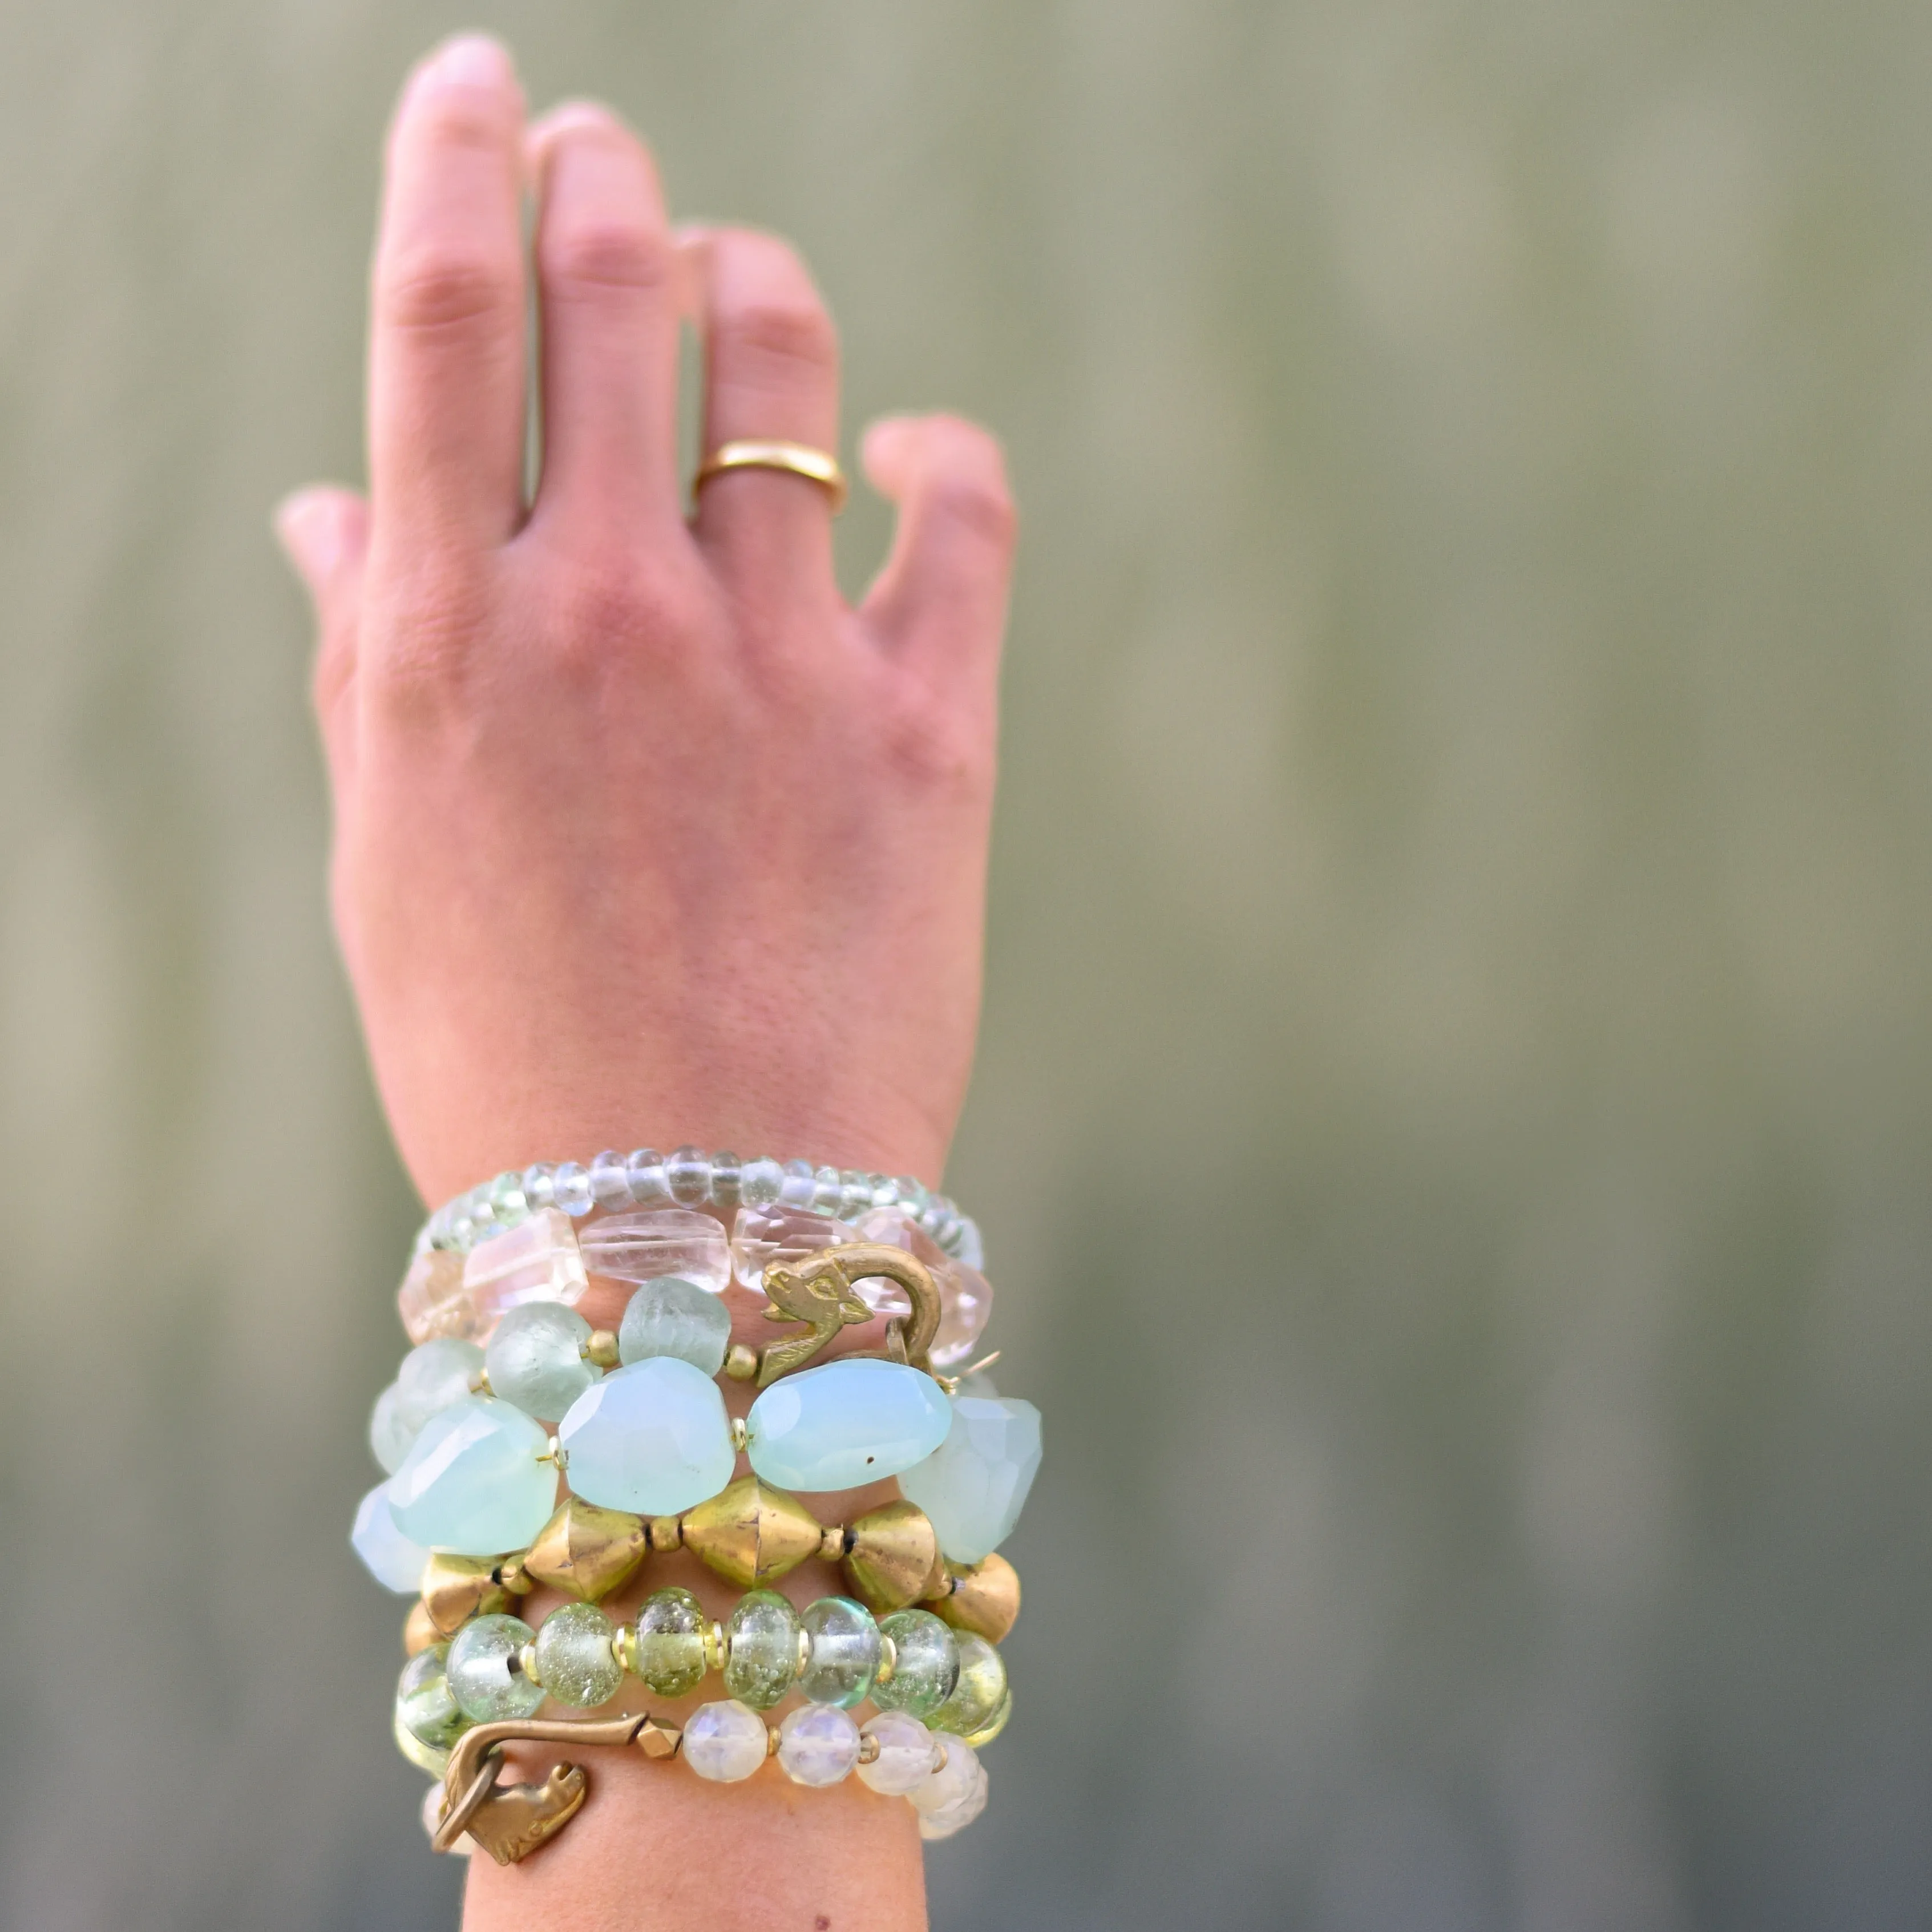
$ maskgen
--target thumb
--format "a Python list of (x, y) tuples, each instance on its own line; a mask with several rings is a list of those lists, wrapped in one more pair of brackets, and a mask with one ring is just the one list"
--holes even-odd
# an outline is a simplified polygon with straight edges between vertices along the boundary
[(348, 753), (352, 709), (346, 700), (353, 677), (358, 622), (368, 536), (368, 506), (362, 496), (344, 489), (318, 485), (296, 491), (278, 506), (273, 520), (276, 535), (310, 597), (316, 615), (318, 642), (312, 677), (312, 694), (329, 759), (339, 780)]

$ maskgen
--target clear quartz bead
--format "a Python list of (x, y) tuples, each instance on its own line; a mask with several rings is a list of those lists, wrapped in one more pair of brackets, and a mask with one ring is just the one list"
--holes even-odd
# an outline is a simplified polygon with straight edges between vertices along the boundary
[(626, 1364), (658, 1356), (672, 1357), (688, 1363), (710, 1377), (721, 1371), (730, 1342), (731, 1317), (722, 1298), (677, 1276), (667, 1276), (644, 1283), (629, 1300), (617, 1334), (620, 1360)]
[(894, 1180), (895, 1204), (915, 1219), (929, 1198), (927, 1190), (914, 1176), (900, 1176)]
[(711, 1198), (712, 1163), (700, 1149), (688, 1145), (676, 1150), (666, 1163), (666, 1176), (674, 1199), (681, 1205), (695, 1208)]
[[(791, 1206), (782, 1204), (764, 1208), (740, 1208), (735, 1218), (730, 1246), (733, 1271), (740, 1284), (754, 1292), (762, 1292), (764, 1269), (772, 1264), (795, 1264), (808, 1254), (860, 1238), (856, 1229), (848, 1224)], [(902, 1294), (902, 1306), (908, 1306)]]
[(506, 1228), (515, 1226), (527, 1217), (530, 1207), (523, 1186), (520, 1172), (507, 1171), (498, 1175), (491, 1186), (491, 1202), (497, 1226)]
[(640, 1609), (633, 1635), (632, 1653), (636, 1674), (648, 1688), (666, 1700), (682, 1697), (698, 1688), (707, 1670), (704, 1635), (707, 1620), (700, 1602), (689, 1589), (669, 1586), (652, 1593)]
[[(992, 1301), (992, 1286), (977, 1270), (945, 1252), (903, 1207), (874, 1210), (855, 1223), (857, 1239), (904, 1248), (931, 1272), (940, 1294), (941, 1318), (929, 1355), (935, 1367), (944, 1370), (964, 1361), (970, 1355), (989, 1318)], [(910, 1306), (897, 1285), (877, 1280), (855, 1284), (856, 1291), (878, 1312), (897, 1312)]]
[(487, 1335), (510, 1308), (532, 1301), (551, 1301), (572, 1306), (582, 1299), (589, 1280), (572, 1220), (560, 1208), (553, 1207), (538, 1210), (517, 1228), (472, 1250), (464, 1266), (464, 1286)]
[(997, 1648), (976, 1633), (962, 1630), (954, 1633), (960, 1659), (958, 1676), (953, 1693), (928, 1720), (933, 1729), (968, 1738), (991, 1721), (1006, 1696), (1008, 1686), (1006, 1672)]
[(814, 1210), (829, 1217), (838, 1216), (844, 1203), (844, 1185), (839, 1170), (828, 1166), (816, 1169), (812, 1206)]
[(535, 1653), (537, 1671), (544, 1693), (557, 1702), (575, 1708), (594, 1708), (614, 1697), (621, 1686), (623, 1672), (613, 1648), (614, 1628), (608, 1616), (593, 1604), (578, 1602), (563, 1604), (551, 1612), (536, 1633)]
[(590, 1176), (593, 1198), (598, 1207), (609, 1211), (625, 1209), (634, 1205), (625, 1156), (614, 1150), (607, 1150), (597, 1154), (591, 1164)]
[(742, 1164), (736, 1153), (728, 1150), (712, 1155), (711, 1162), (711, 1200), (714, 1205), (729, 1210), (740, 1205)]
[(634, 1149), (628, 1157), (626, 1165), (628, 1179), (633, 1200), (639, 1208), (668, 1208), (674, 1204), (662, 1157), (654, 1148)]
[(904, 1712), (884, 1709), (864, 1724), (860, 1736), (877, 1740), (878, 1752), (871, 1762), (858, 1764), (857, 1776), (870, 1788), (883, 1796), (904, 1796), (924, 1784), (933, 1773), (939, 1754), (937, 1742), (922, 1722)]
[(595, 1202), (589, 1173), (580, 1164), (572, 1161), (556, 1166), (553, 1178), (554, 1199), (557, 1208), (572, 1217), (580, 1217), (589, 1213)]
[(809, 1644), (806, 1667), (798, 1678), (798, 1688), (811, 1703), (849, 1708), (863, 1700), (868, 1694), (881, 1656), (882, 1642), (877, 1622), (863, 1605), (847, 1597), (827, 1597), (812, 1603), (800, 1618)]
[(985, 1266), (984, 1240), (978, 1223), (971, 1216), (962, 1217), (955, 1250), (958, 1263), (964, 1268), (982, 1274)]
[(940, 1708), (956, 1688), (959, 1665), (958, 1650), (952, 1630), (932, 1612), (914, 1609), (896, 1612), (881, 1621), (880, 1632), (895, 1645), (895, 1669), (889, 1682), (874, 1684), (871, 1695), (880, 1708), (902, 1711), (923, 1720)]
[(526, 1168), (522, 1179), (528, 1213), (534, 1214), (554, 1205), (554, 1170), (549, 1164), (538, 1163)]
[(784, 1179), (784, 1169), (775, 1159), (761, 1157), (744, 1163), (740, 1171), (738, 1195), (740, 1208), (761, 1208), (772, 1206), (780, 1199)]
[(861, 1743), (858, 1726), (844, 1708), (829, 1705), (808, 1705), (790, 1712), (781, 1724), (777, 1755), (781, 1767), (794, 1782), (809, 1787), (822, 1787), (842, 1782), (856, 1766)]
[(430, 1418), (467, 1397), (484, 1364), (484, 1352), (473, 1342), (439, 1336), (417, 1346), (403, 1360), (395, 1382), (397, 1418), (400, 1426), (408, 1430), (412, 1440)]
[(475, 1617), (464, 1626), (448, 1646), (446, 1666), (449, 1688), (463, 1714), (478, 1723), (506, 1721), (532, 1716), (544, 1701), (544, 1690), (523, 1672), (521, 1653), (536, 1634), (523, 1619), (505, 1614)]
[(640, 1284), (668, 1276), (678, 1276), (713, 1294), (722, 1294), (730, 1282), (730, 1260), (728, 1240), (722, 1223), (712, 1216), (680, 1208), (638, 1211), (604, 1217), (586, 1228), (579, 1239), (585, 1266), (592, 1274)]
[(856, 1220), (859, 1215), (870, 1210), (874, 1204), (873, 1177), (859, 1170), (844, 1170), (841, 1174), (842, 1198), (838, 1211), (843, 1219)]
[(810, 1210), (816, 1194), (816, 1174), (810, 1162), (796, 1158), (784, 1163), (779, 1201), (785, 1207)]
[(450, 1688), (446, 1670), (449, 1644), (439, 1642), (418, 1653), (405, 1664), (399, 1678), (395, 1701), (395, 1716), (399, 1724), (422, 1743), (436, 1750), (448, 1750), (468, 1726)]
[(790, 1688), (797, 1674), (800, 1626), (799, 1617), (788, 1599), (775, 1591), (760, 1589), (746, 1592), (735, 1608), (727, 1626), (729, 1641), (723, 1676), (726, 1690), (736, 1700), (754, 1709), (765, 1709), (780, 1701)]
[(768, 1751), (766, 1725), (754, 1712), (736, 1701), (716, 1701), (700, 1706), (686, 1723), (680, 1753), (694, 1774), (712, 1782), (738, 1782), (752, 1776), (764, 1762)]
[(442, 1335), (474, 1340), (478, 1324), (475, 1307), (464, 1289), (464, 1257), (452, 1251), (433, 1247), (413, 1256), (398, 1294), (398, 1312), (411, 1342), (419, 1343)]
[(592, 1334), (589, 1324), (575, 1310), (554, 1302), (532, 1302), (511, 1309), (501, 1320), (485, 1352), (485, 1364), (493, 1393), (530, 1415), (550, 1421), (561, 1418), (582, 1394), (600, 1378), (601, 1371), (585, 1358), (584, 1350)]
[(376, 1462), (387, 1475), (392, 1475), (402, 1466), (418, 1431), (409, 1425), (401, 1411), (400, 1389), (393, 1382), (379, 1394), (371, 1412), (368, 1430), (370, 1446)]

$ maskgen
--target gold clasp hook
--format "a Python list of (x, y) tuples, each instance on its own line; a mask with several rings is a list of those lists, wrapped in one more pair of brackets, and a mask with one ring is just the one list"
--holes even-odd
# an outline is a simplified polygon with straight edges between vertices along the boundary
[(868, 1321), (872, 1313), (853, 1286), (856, 1281), (874, 1278), (890, 1279), (905, 1288), (912, 1304), (910, 1316), (895, 1316), (889, 1323), (884, 1348), (854, 1352), (851, 1358), (888, 1359), (931, 1372), (928, 1354), (941, 1316), (939, 1292), (929, 1271), (908, 1251), (882, 1244), (855, 1244), (819, 1250), (791, 1267), (776, 1264), (766, 1268), (763, 1279), (770, 1305), (763, 1312), (768, 1320), (806, 1322), (809, 1334), (764, 1348), (760, 1355), (757, 1383), (760, 1388), (808, 1362), (847, 1325)]

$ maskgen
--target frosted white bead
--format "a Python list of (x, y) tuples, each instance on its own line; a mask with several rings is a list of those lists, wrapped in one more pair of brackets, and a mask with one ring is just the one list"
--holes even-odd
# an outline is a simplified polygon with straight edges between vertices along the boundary
[(919, 1829), (922, 1840), (930, 1842), (946, 1839), (974, 1822), (985, 1808), (988, 1794), (988, 1780), (982, 1770), (970, 1790), (959, 1800), (937, 1811), (922, 1811), (919, 1814)]
[(626, 1365), (656, 1356), (674, 1356), (693, 1365), (710, 1377), (721, 1370), (730, 1342), (731, 1316), (721, 1298), (674, 1275), (648, 1282), (637, 1291), (627, 1306), (618, 1331), (620, 1358)]
[(976, 1780), (983, 1775), (976, 1754), (962, 1738), (938, 1735), (934, 1741), (944, 1750), (944, 1762), (907, 1794), (914, 1807), (924, 1813), (942, 1810), (969, 1794)]
[(860, 1744), (858, 1728), (847, 1712), (836, 1706), (808, 1705), (792, 1711), (781, 1724), (778, 1755), (779, 1764), (794, 1782), (808, 1786), (823, 1786), (839, 1783), (850, 1773), (857, 1761)]
[(560, 1418), (584, 1392), (599, 1378), (601, 1372), (584, 1357), (592, 1332), (589, 1324), (575, 1310), (552, 1302), (532, 1302), (512, 1309), (504, 1316), (486, 1350), (486, 1365), (493, 1392), (530, 1414), (549, 1421)]
[(371, 1412), (369, 1426), (369, 1443), (376, 1461), (387, 1474), (394, 1474), (405, 1458), (418, 1431), (407, 1423), (401, 1412), (400, 1390), (393, 1382), (379, 1394)]
[(752, 1776), (767, 1756), (766, 1727), (754, 1712), (736, 1700), (718, 1700), (703, 1705), (692, 1715), (684, 1730), (681, 1753), (695, 1774), (714, 1782), (737, 1782)]
[(870, 1762), (859, 1763), (857, 1775), (871, 1789), (884, 1796), (904, 1796), (925, 1783), (933, 1773), (935, 1738), (922, 1723), (902, 1712), (881, 1712), (866, 1723), (860, 1735), (878, 1740), (879, 1753)]
[(418, 1346), (404, 1358), (397, 1377), (397, 1414), (400, 1425), (409, 1431), (412, 1439), (431, 1418), (467, 1397), (484, 1363), (484, 1351), (470, 1341), (439, 1336)]

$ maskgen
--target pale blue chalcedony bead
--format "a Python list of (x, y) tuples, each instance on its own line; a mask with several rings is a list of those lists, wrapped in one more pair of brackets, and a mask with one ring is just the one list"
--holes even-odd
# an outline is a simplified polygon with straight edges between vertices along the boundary
[(518, 1719), (532, 1715), (544, 1702), (544, 1690), (524, 1673), (520, 1654), (536, 1634), (526, 1622), (508, 1615), (486, 1615), (470, 1619), (450, 1642), (445, 1666), (449, 1690), (462, 1714), (480, 1724)]
[(957, 1563), (974, 1564), (994, 1550), (1015, 1528), (1042, 1460), (1040, 1414), (1031, 1402), (1010, 1398), (989, 1399), (962, 1394), (953, 1399), (952, 1424), (942, 1444), (928, 1460), (904, 1472), (900, 1485), (904, 1496), (924, 1512), (932, 1524), (943, 1554)]
[(730, 1426), (721, 1393), (712, 1379), (689, 1362), (660, 1355), (613, 1371), (578, 1400), (559, 1425), (558, 1436), (567, 1454), (569, 1488), (587, 1502), (646, 1515), (674, 1515), (718, 1492), (730, 1482), (736, 1462)]
[(717, 1376), (722, 1366), (730, 1342), (731, 1316), (720, 1296), (677, 1276), (664, 1276), (644, 1282), (628, 1303), (618, 1330), (619, 1358), (626, 1364), (658, 1357), (674, 1358), (690, 1364), (708, 1377)]
[(390, 1510), (388, 1485), (386, 1481), (368, 1492), (358, 1507), (350, 1539), (355, 1551), (375, 1580), (391, 1592), (405, 1595), (416, 1594), (430, 1552), (406, 1536), (396, 1526)]
[(583, 1355), (592, 1332), (588, 1322), (574, 1310), (558, 1303), (538, 1301), (514, 1306), (503, 1316), (485, 1351), (485, 1364), (493, 1393), (532, 1416), (552, 1421), (564, 1414), (581, 1394), (601, 1378), (601, 1371)]
[(449, 1336), (436, 1336), (415, 1347), (402, 1360), (396, 1381), (398, 1418), (401, 1426), (413, 1433), (432, 1417), (470, 1396), (472, 1384), (484, 1366), (484, 1352), (472, 1342)]
[(400, 1467), (418, 1430), (405, 1421), (401, 1411), (400, 1389), (393, 1382), (379, 1394), (371, 1412), (368, 1432), (370, 1446), (376, 1462), (387, 1474), (392, 1474)]
[(427, 1423), (388, 1486), (392, 1515), (400, 1532), (428, 1549), (464, 1555), (490, 1555), (527, 1547), (555, 1508), (556, 1481), (554, 1466), (542, 1460), (549, 1439), (540, 1424), (506, 1401), (468, 1396)]
[(881, 1360), (854, 1358), (836, 1361), (782, 1378), (760, 1395), (748, 1416), (750, 1461), (758, 1476), (784, 1489), (818, 1492), (853, 1487), (902, 1472), (926, 1460), (945, 1440), (953, 1420), (946, 1396), (931, 1377), (907, 1365)]

